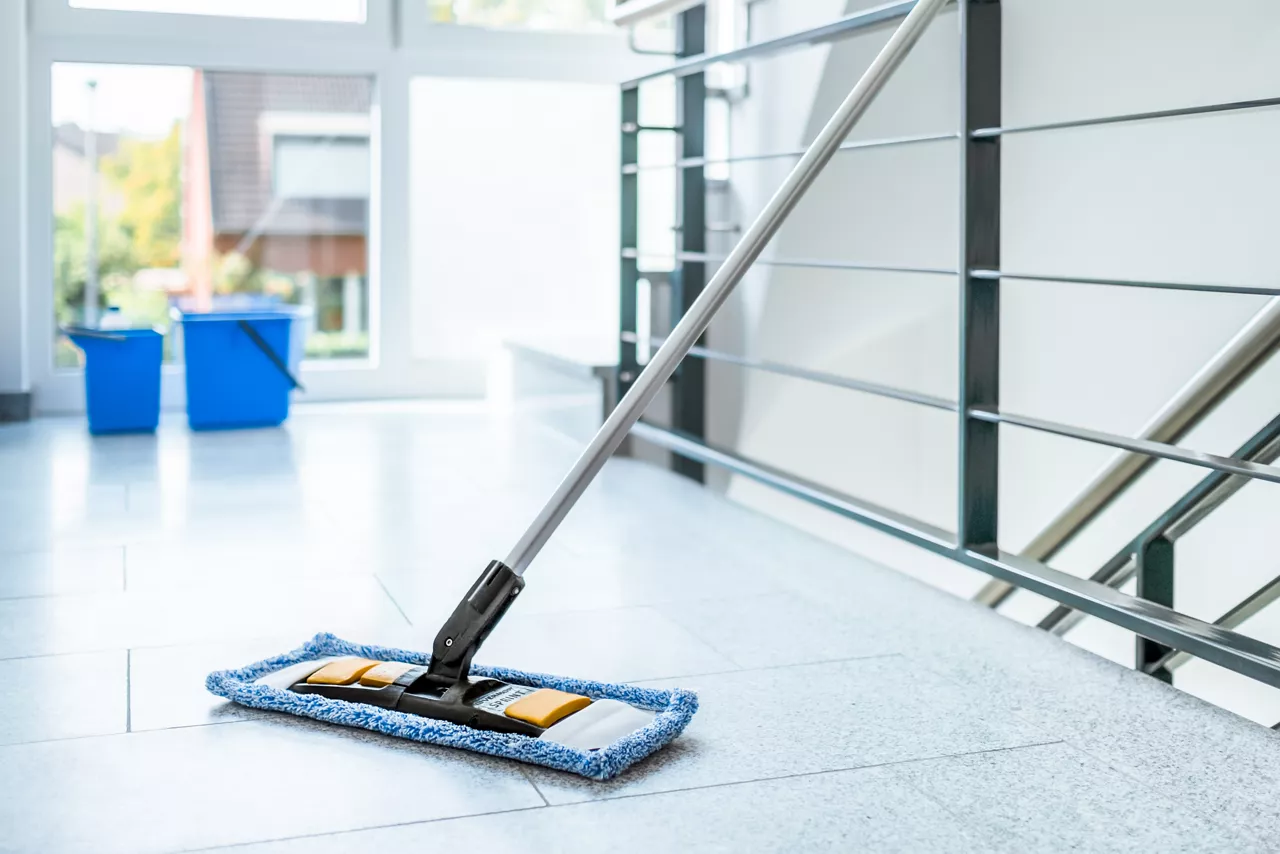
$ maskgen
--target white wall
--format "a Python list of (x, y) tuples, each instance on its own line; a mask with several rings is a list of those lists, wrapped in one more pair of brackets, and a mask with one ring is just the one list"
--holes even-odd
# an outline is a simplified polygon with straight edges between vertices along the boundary
[(26, 137), (26, 2), (0, 3), (0, 115), (3, 119), (0, 123), (0, 393), (28, 391), (30, 383), (27, 366), (26, 327), (26, 230), (24, 208), (26, 193), (26, 179), (24, 150)]
[[(1280, 260), (1275, 234), (1280, 230), (1280, 109), (1005, 138), (1003, 152), (1003, 269), (1029, 272), (1274, 285)], [(1269, 96), (1280, 93), (1280, 5), (1264, 0), (1132, 0), (1128, 2), (1004, 0), (1004, 122), (1013, 124)], [(1002, 297), (1003, 406), (1008, 410), (1131, 435), (1262, 305), (1262, 298), (1008, 282)], [(773, 268), (756, 271), (713, 336), (714, 343), (780, 361), (956, 398), (956, 279), (950, 276), (856, 273)], [(748, 454), (953, 530), (956, 417), (790, 379), (717, 367), (741, 392), (713, 399), (712, 429)], [(769, 249), (774, 256), (956, 267), (959, 188), (955, 142), (840, 154)], [(737, 154), (791, 148), (811, 138), (888, 36), (882, 31), (753, 65), (750, 98), (735, 110), (732, 147)], [(1178, 608), (1210, 619), (1276, 572), (1266, 535), (1280, 505), (1280, 488), (1258, 483), (1179, 546)], [(1070, 499), (1112, 455), (1104, 448), (1007, 428), (1001, 436), (1001, 545), (1017, 551)], [(957, 14), (945, 10), (854, 133), (857, 138), (954, 131), (957, 126)], [(965, 596), (986, 578), (749, 483), (734, 481), (729, 494)], [(1087, 573), (1205, 471), (1163, 463), (1104, 521), (1054, 563)], [(1279, 365), (1268, 368), (1184, 444), (1226, 454), (1280, 410)], [(773, 0), (757, 5), (757, 25), (768, 34), (794, 30), (874, 2), (793, 4)], [(791, 163), (735, 165), (733, 184), (744, 219), (754, 215)], [(1280, 720), (1280, 695), (1268, 688), (1213, 699), (1263, 719)], [(1125, 662), (1132, 660), (1132, 636), (1089, 628), (1080, 632), (1080, 642)], [(1179, 684), (1193, 691), (1221, 691), (1222, 672), (1197, 664), (1181, 672)], [(1048, 605), (1021, 593), (1009, 610), (1022, 619), (1039, 619)], [(1249, 632), (1280, 643), (1279, 615), (1250, 623)]]
[(499, 349), (504, 336), (561, 341), (578, 336), (607, 338), (616, 333), (618, 286), (618, 99), (616, 86), (557, 82), (421, 78), (412, 82), (412, 136), (411, 203), (414, 351), (418, 358), (483, 360)]

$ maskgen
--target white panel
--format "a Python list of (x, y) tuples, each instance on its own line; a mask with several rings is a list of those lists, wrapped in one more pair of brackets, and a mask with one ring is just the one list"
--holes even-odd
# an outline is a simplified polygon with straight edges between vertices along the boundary
[(273, 177), (275, 195), (280, 198), (327, 199), (361, 199), (370, 197), (370, 151), (367, 141), (359, 143), (344, 141), (335, 143), (321, 139), (279, 138), (275, 142), (274, 162), (275, 170)]
[(558, 340), (614, 334), (617, 322), (619, 205), (618, 94), (614, 86), (571, 83), (425, 78), (413, 81), (411, 199), (414, 355), (419, 358), (482, 358), (496, 349), (505, 336)]

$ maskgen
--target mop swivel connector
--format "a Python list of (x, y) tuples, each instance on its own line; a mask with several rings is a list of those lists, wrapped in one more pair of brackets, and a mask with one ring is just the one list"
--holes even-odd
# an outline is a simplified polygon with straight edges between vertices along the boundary
[(439, 631), (434, 641), (428, 677), (443, 689), (466, 681), (474, 655), (525, 585), (525, 581), (501, 561), (494, 560), (490, 562), (459, 603)]

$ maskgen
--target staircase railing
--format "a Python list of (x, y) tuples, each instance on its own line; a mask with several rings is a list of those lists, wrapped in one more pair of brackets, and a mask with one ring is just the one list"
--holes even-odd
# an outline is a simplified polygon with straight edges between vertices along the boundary
[[(1176, 444), (1274, 351), (1280, 339), (1280, 299), (1272, 301), (1133, 438), (1008, 412), (1000, 405), (1000, 282), (1005, 279), (1223, 293), (1280, 296), (1280, 287), (1106, 279), (1003, 271), (1000, 264), (1000, 140), (1009, 135), (1276, 106), (1280, 97), (1033, 125), (1005, 126), (1001, 119), (1002, 12), (999, 0), (961, 0), (954, 4), (961, 43), (959, 132), (843, 143), (841, 151), (958, 142), (960, 149), (961, 224), (957, 268), (914, 267), (773, 256), (756, 262), (765, 265), (955, 276), (960, 285), (959, 376), (954, 400), (716, 350), (699, 339), (673, 380), (670, 426), (641, 421), (631, 435), (676, 454), (678, 470), (699, 480), (708, 464), (757, 481), (992, 576), (980, 599), (998, 605), (1014, 588), (1026, 588), (1060, 605), (1041, 626), (1058, 632), (1079, 613), (1103, 619), (1139, 635), (1138, 668), (1165, 679), (1188, 656), (1195, 656), (1280, 687), (1280, 649), (1233, 630), (1280, 595), (1280, 579), (1269, 582), (1214, 623), (1193, 618), (1172, 608), (1173, 543), (1251, 479), (1280, 482), (1280, 469), (1269, 465), (1280, 452), (1280, 417), (1229, 457), (1186, 450)], [(947, 530), (827, 487), (706, 440), (704, 364), (708, 359), (957, 413), (959, 426), (957, 514), (954, 530)], [(798, 150), (712, 157), (705, 150), (706, 71), (718, 63), (745, 62), (842, 39), (901, 19), (917, 5), (912, 0), (875, 7), (823, 26), (715, 54), (705, 52), (706, 9), (699, 4), (678, 15), (679, 58), (673, 65), (622, 84), (622, 313), (619, 382), (621, 396), (639, 375), (638, 344), (663, 344), (663, 338), (642, 339), (633, 306), (643, 265), (655, 261), (673, 264), (674, 319), (682, 318), (705, 287), (708, 266), (723, 259), (706, 249), (705, 168), (710, 164), (800, 156)], [(997, 510), (1000, 425), (1009, 425), (1115, 448), (1123, 451), (1020, 555), (1000, 551)], [(1105, 510), (1159, 458), (1206, 468), (1210, 473), (1089, 579), (1049, 567), (1047, 561)], [(673, 255), (656, 257), (638, 247), (638, 174), (654, 166), (639, 162), (639, 135), (656, 132), (677, 134), (678, 245)], [(641, 84), (664, 77), (676, 79), (676, 126), (646, 129), (640, 122)], [(1127, 595), (1117, 587), (1137, 575), (1139, 596)]]

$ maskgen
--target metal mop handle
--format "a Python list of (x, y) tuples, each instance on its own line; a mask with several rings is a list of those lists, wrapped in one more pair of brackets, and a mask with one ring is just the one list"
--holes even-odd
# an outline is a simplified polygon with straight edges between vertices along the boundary
[(926, 28), (930, 20), (948, 0), (919, 0), (759, 215), (608, 418), (504, 562), (517, 575), (522, 575), (676, 368), (708, 326), (714, 315), (842, 144), (845, 138)]

